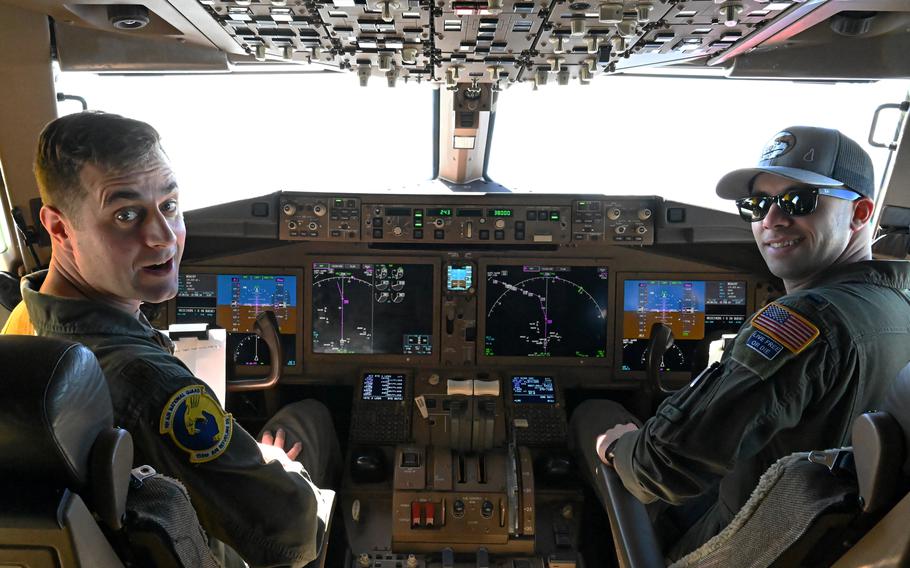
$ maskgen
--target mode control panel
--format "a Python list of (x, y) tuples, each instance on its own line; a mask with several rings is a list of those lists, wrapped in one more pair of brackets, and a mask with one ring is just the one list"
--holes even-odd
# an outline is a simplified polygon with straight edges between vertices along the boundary
[(497, 207), (476, 205), (443, 207), (425, 204), (410, 206), (390, 206), (378, 204), (364, 204), (363, 209), (366, 230), (364, 236), (364, 241), (399, 242), (513, 244), (519, 243), (540, 244), (562, 244), (570, 242), (569, 221), (570, 207), (555, 205), (541, 206)]
[(407, 195), (355, 195), (284, 192), (280, 196), (279, 239), (294, 241), (331, 241), (372, 243), (445, 245), (474, 243), (484, 245), (548, 245), (586, 247), (622, 244), (631, 245), (650, 245), (654, 243), (654, 218), (660, 206), (660, 197), (611, 197), (599, 195), (490, 195), (481, 200), (469, 196), (432, 198)]
[(649, 199), (643, 199), (639, 201), (625, 200), (596, 199), (594, 200), (577, 200), (572, 203), (572, 238), (578, 244), (602, 242), (606, 241), (619, 244), (654, 244), (654, 220), (656, 203)]
[(348, 196), (325, 196), (301, 194), (282, 195), (280, 202), (281, 217), (279, 224), (279, 237), (284, 240), (335, 241), (359, 241), (361, 237), (360, 198)]

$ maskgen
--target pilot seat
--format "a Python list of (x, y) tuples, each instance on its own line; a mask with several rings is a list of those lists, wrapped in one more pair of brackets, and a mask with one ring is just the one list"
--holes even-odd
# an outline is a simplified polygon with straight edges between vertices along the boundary
[(216, 566), (197, 518), (180, 483), (155, 473), (149, 466), (132, 470), (133, 448), (130, 433), (114, 426), (111, 400), (106, 381), (93, 354), (81, 344), (52, 338), (8, 335), (0, 337), (0, 545), (0, 565), (34, 568), (56, 567), (189, 566), (206, 568)]

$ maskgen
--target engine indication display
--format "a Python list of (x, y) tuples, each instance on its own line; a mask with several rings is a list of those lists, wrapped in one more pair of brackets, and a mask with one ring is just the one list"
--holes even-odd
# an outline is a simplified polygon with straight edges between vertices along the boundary
[(522, 265), (489, 265), (486, 270), (486, 312), (484, 346), (484, 356), (568, 357), (575, 358), (602, 358), (606, 356), (607, 334), (608, 268), (598, 266), (544, 266)]
[(336, 354), (390, 354), (428, 356), (432, 354), (433, 296), (433, 264), (359, 263), (342, 263), (320, 262), (313, 264), (312, 291), (313, 352)]
[(223, 274), (186, 272), (179, 275), (176, 303), (176, 323), (205, 323), (217, 325), (227, 330), (227, 347), (230, 360), (237, 366), (266, 366), (270, 364), (270, 356), (266, 345), (254, 332), (255, 319), (262, 311), (273, 310), (279, 323), (279, 333), (285, 355), (285, 366), (296, 366), (297, 302), (297, 277), (292, 275), (260, 274)]
[(661, 369), (671, 371), (700, 371), (697, 367), (707, 355), (707, 344), (727, 333), (735, 333), (747, 317), (747, 285), (745, 281), (729, 280), (625, 280), (623, 287), (623, 340), (622, 371), (641, 371), (646, 369), (646, 352), (652, 326), (659, 321), (671, 328), (674, 342), (664, 356)]

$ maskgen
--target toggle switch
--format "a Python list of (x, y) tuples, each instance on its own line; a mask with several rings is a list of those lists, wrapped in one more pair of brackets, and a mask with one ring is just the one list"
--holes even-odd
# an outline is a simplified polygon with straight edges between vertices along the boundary
[(411, 528), (419, 528), (422, 526), (421, 513), (421, 503), (415, 501), (411, 503)]

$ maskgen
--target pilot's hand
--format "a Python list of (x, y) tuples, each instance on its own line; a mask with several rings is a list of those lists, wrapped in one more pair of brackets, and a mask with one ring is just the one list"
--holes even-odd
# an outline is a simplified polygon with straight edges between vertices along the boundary
[[(302, 450), (302, 444), (298, 441), (285, 453), (284, 449), (285, 439), (285, 432), (282, 428), (278, 428), (274, 435), (268, 431), (263, 432), (260, 448), (266, 461), (273, 459), (277, 459), (283, 463), (285, 462), (279, 456), (285, 456), (289, 462), (295, 460)], [(276, 453), (275, 449), (281, 451)]]
[(610, 446), (624, 434), (639, 429), (634, 423), (624, 423), (612, 427), (602, 434), (597, 437), (595, 446), (597, 454), (603, 463), (612, 467), (612, 461), (607, 455)]

